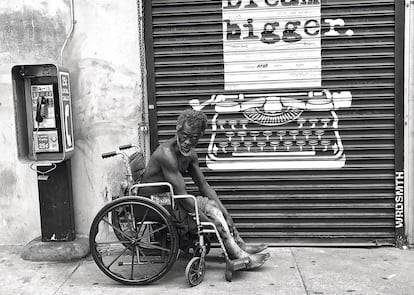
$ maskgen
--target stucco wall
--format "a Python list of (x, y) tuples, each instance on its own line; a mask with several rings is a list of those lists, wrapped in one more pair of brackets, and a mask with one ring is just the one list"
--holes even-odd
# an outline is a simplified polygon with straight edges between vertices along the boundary
[[(69, 70), (71, 77), (75, 139), (75, 154), (72, 159), (72, 181), (74, 196), (74, 207), (76, 230), (77, 234), (87, 234), (92, 218), (106, 200), (118, 191), (117, 183), (123, 172), (120, 160), (102, 160), (99, 154), (114, 149), (121, 144), (138, 142), (138, 125), (141, 109), (140, 74), (138, 36), (137, 4), (135, 0), (120, 1), (103, 0), (75, 2), (74, 7), (76, 23), (73, 34), (64, 52), (63, 66)], [(30, 170), (28, 163), (20, 162), (17, 158), (17, 145), (15, 137), (15, 124), (10, 70), (14, 64), (60, 63), (60, 52), (71, 24), (69, 0), (21, 0), (23, 1), (0, 1), (0, 193), (0, 244), (23, 244), (40, 235), (40, 223), (36, 173)]]
[(1, 1), (0, 6), (0, 152), (0, 233), (0, 244), (7, 244), (22, 243), (40, 234), (40, 223), (36, 173), (30, 169), (28, 163), (22, 163), (17, 160), (17, 152), (15, 134), (14, 112), (10, 68), (15, 64), (21, 64), (47, 62), (56, 62), (60, 51), (59, 48), (65, 38), (65, 32), (68, 28), (66, 21), (69, 10), (63, 2), (55, 1), (56, 4), (52, 6), (43, 4), (39, 1), (20, 1), (16, 4), (9, 1)]
[(88, 233), (90, 224), (94, 215), (111, 196), (118, 193), (117, 181), (122, 177), (124, 170), (120, 160), (114, 159), (102, 160), (100, 155), (104, 152), (114, 150), (119, 145), (138, 141), (138, 122), (141, 111), (140, 74), (138, 36), (138, 26), (136, 0), (122, 1), (96, 1), (90, 0), (75, 5), (75, 17), (77, 21), (73, 37), (65, 53), (65, 59), (72, 76), (72, 92), (74, 103), (74, 122), (76, 146), (76, 151), (72, 161), (73, 184), (76, 228), (78, 233)]

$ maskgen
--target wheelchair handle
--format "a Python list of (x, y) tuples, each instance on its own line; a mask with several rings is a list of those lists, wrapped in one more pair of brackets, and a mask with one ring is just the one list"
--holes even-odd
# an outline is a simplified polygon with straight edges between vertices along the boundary
[(141, 147), (139, 145), (129, 144), (124, 144), (126, 145), (122, 145), (118, 147), (120, 151), (121, 150), (124, 150), (132, 148), (134, 148), (138, 150), (141, 150)]
[(110, 152), (104, 153), (101, 155), (103, 159), (115, 156), (117, 155), (117, 152), (116, 151), (112, 151)]
[(127, 145), (123, 145), (119, 146), (119, 150), (123, 150), (128, 149), (132, 147), (132, 144), (125, 144)]

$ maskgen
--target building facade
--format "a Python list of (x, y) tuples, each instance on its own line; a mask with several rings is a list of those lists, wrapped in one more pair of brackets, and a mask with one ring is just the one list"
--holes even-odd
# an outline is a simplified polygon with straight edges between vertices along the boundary
[(102, 161), (100, 154), (129, 142), (141, 144), (148, 157), (158, 144), (174, 135), (176, 117), (185, 108), (201, 109), (208, 115), (210, 125), (197, 150), (203, 172), (228, 207), (245, 239), (277, 245), (395, 245), (401, 247), (413, 242), (413, 204), (412, 189), (413, 88), (411, 51), (413, 32), (410, 28), (414, 3), (394, 0), (364, 1), (329, 0), (323, 1), (205, 1), (125, 1), (115, 4), (105, 1), (23, 2), (19, 4), (2, 4), (1, 81), (0, 106), (2, 129), (1, 190), (2, 244), (25, 243), (40, 234), (36, 173), (30, 169), (29, 163), (18, 160), (10, 70), (14, 64), (60, 63), (70, 70), (75, 138), (75, 153), (72, 158), (73, 192), (76, 230), (78, 234), (87, 234), (94, 215), (102, 205), (116, 195), (124, 172), (120, 161)]

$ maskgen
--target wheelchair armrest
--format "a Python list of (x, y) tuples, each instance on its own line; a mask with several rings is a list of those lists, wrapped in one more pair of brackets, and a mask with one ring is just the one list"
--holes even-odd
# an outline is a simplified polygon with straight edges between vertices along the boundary
[(170, 191), (171, 195), (174, 195), (173, 188), (171, 184), (167, 182), (156, 182), (152, 183), (141, 183), (132, 185), (129, 190), (129, 193), (130, 195), (133, 189), (137, 189), (147, 187), (168, 187), (169, 191)]
[[(185, 199), (189, 198), (193, 199), (194, 203), (194, 207), (195, 218), (197, 226), (201, 225), (200, 224), (200, 220), (198, 206), (196, 197), (193, 195), (172, 195), (172, 200), (174, 201), (176, 199)], [(172, 202), (172, 205), (174, 205), (174, 202)]]

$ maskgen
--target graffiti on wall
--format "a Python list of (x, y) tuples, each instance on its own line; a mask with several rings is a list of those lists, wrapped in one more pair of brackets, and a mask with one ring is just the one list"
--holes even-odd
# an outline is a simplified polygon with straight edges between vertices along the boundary
[[(351, 107), (352, 92), (326, 89), (322, 87), (322, 70), (321, 35), (334, 36), (341, 34), (352, 36), (353, 30), (337, 30), (345, 25), (342, 19), (321, 19), (321, 5), (319, 1), (257, 0), (238, 1), (222, 0), (224, 82), (224, 92), (212, 95), (209, 100), (202, 103), (196, 99), (189, 102), (194, 109), (202, 109), (207, 106), (213, 106), (212, 130), (206, 161), (208, 168), (215, 170), (252, 170), (317, 169), (338, 169), (345, 165), (346, 157), (343, 143), (339, 131), (339, 120), (336, 110)], [(322, 33), (321, 23), (327, 24), (329, 29)]]
[(404, 227), (404, 172), (400, 171), (396, 171), (395, 174), (395, 226), (398, 230), (399, 229)]

